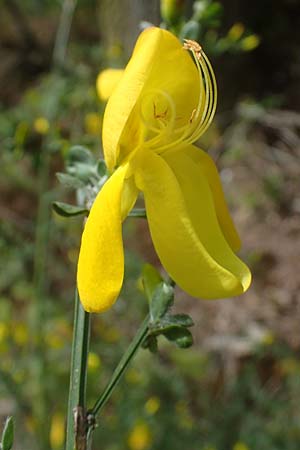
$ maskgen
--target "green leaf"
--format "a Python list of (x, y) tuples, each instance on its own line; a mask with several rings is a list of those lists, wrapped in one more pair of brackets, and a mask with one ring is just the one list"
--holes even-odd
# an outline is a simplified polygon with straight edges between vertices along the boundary
[(184, 25), (180, 33), (180, 39), (187, 39), (198, 40), (198, 39), (200, 32), (200, 24), (194, 20), (190, 20)]
[(98, 174), (101, 178), (105, 176), (106, 174), (107, 176), (107, 169), (104, 159), (103, 161), (102, 159), (97, 162), (97, 172)]
[(95, 172), (96, 169), (94, 164), (90, 164), (79, 162), (76, 163), (71, 165), (67, 165), (67, 173), (83, 182), (85, 184), (87, 184), (93, 176), (97, 175), (98, 176)]
[(69, 163), (75, 163), (79, 162), (87, 164), (94, 164), (95, 160), (93, 155), (90, 150), (83, 146), (79, 145), (75, 145), (70, 148), (67, 158)]
[(65, 217), (69, 217), (81, 215), (87, 215), (89, 214), (89, 210), (85, 208), (78, 206), (56, 201), (52, 203), (52, 206), (55, 212), (61, 216)]
[(157, 338), (156, 336), (150, 335), (145, 339), (145, 340), (142, 345), (142, 347), (146, 349), (147, 347), (152, 353), (156, 353), (158, 349)]
[(14, 424), (13, 417), (9, 416), (6, 420), (2, 434), (1, 443), (1, 449), (4, 450), (11, 450), (12, 446), (13, 446), (14, 434)]
[(150, 310), (151, 322), (156, 322), (166, 314), (168, 310), (172, 305), (174, 301), (174, 291), (173, 287), (168, 284), (162, 281), (155, 289), (150, 304)]
[(193, 338), (191, 332), (185, 328), (173, 328), (164, 332), (163, 331), (164, 336), (169, 340), (175, 343), (178, 347), (182, 348), (186, 348), (190, 347), (193, 343)]
[(82, 181), (75, 177), (71, 175), (59, 172), (57, 172), (56, 175), (60, 183), (66, 186), (71, 188), (78, 189), (82, 187), (84, 187), (84, 183)]
[(163, 280), (160, 274), (156, 268), (150, 264), (145, 264), (142, 269), (142, 282), (146, 296), (149, 302), (151, 302), (154, 292), (156, 288)]
[(166, 315), (157, 323), (157, 327), (155, 323), (153, 329), (154, 330), (160, 331), (159, 330), (163, 331), (175, 328), (185, 328), (190, 327), (194, 325), (194, 323), (191, 317), (185, 314), (178, 314), (176, 315)]

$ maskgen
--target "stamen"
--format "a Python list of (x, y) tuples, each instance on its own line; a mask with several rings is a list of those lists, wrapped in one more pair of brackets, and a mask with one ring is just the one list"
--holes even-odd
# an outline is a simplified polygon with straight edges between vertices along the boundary
[(202, 54), (202, 48), (200, 45), (200, 44), (193, 40), (188, 39), (184, 39), (184, 43), (183, 48), (190, 51), (194, 52), (198, 60), (200, 61)]
[[(213, 119), (216, 110), (217, 98), (217, 87), (214, 73), (211, 65), (207, 57), (198, 43), (191, 40), (185, 40), (184, 47), (192, 52), (199, 74), (199, 96), (197, 106), (192, 112), (188, 123), (181, 127), (174, 128), (172, 131), (173, 135), (179, 135), (178, 137), (163, 145), (161, 140), (154, 142), (152, 140), (148, 141), (152, 148), (160, 153), (161, 153), (176, 147), (182, 143), (191, 144), (198, 140), (202, 134), (206, 131)], [(200, 115), (202, 109), (202, 114)]]
[[(207, 129), (212, 121), (216, 110), (217, 98), (217, 88), (215, 76), (211, 65), (201, 46), (197, 42), (190, 40), (185, 40), (183, 48), (192, 52), (199, 75), (199, 95), (197, 105), (192, 111), (187, 123), (180, 127), (176, 126), (177, 119), (175, 102), (165, 90), (155, 89), (148, 90), (141, 99), (140, 104), (140, 115), (145, 127), (143, 142), (139, 144), (136, 150), (141, 146), (149, 148), (155, 151), (159, 154), (176, 149), (181, 144), (191, 144), (198, 140)], [(152, 101), (153, 108), (153, 118), (146, 118), (143, 111), (143, 105), (147, 107), (146, 99), (149, 95)], [(157, 111), (157, 103), (152, 100), (160, 96), (163, 98), (166, 105), (161, 113)], [(147, 140), (147, 131), (153, 132), (156, 135)], [(149, 101), (148, 108), (152, 107)], [(153, 124), (154, 117), (155, 121), (155, 127)], [(149, 108), (147, 114), (149, 116)]]
[(195, 109), (193, 109), (190, 119), (190, 123), (192, 123), (196, 114), (197, 110)]
[[(174, 124), (176, 119), (176, 110), (174, 102), (171, 96), (166, 92), (162, 90), (158, 89), (151, 89), (142, 97), (140, 107), (140, 115), (146, 129), (150, 130), (156, 134), (156, 136), (152, 138), (145, 141), (144, 145), (152, 148), (162, 143), (166, 137), (170, 135), (174, 128)], [(150, 96), (152, 99), (158, 96), (162, 96), (167, 103), (167, 107), (165, 109), (162, 113), (158, 113), (156, 108), (156, 104), (157, 103), (153, 102), (153, 115), (157, 126), (153, 126), (150, 120), (144, 116), (143, 111), (143, 104), (145, 104), (145, 99)], [(167, 113), (169, 117), (167, 118)]]

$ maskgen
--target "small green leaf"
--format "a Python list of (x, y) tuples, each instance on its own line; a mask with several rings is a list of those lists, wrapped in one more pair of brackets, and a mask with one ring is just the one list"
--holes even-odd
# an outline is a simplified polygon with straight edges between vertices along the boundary
[(145, 339), (145, 340), (142, 345), (143, 348), (148, 348), (152, 353), (156, 353), (158, 349), (157, 339), (156, 336), (150, 335)]
[(71, 188), (78, 189), (82, 187), (84, 187), (84, 183), (82, 181), (75, 177), (71, 175), (59, 172), (57, 172), (56, 175), (60, 183), (66, 186)]
[(190, 316), (183, 314), (171, 315), (165, 314), (161, 319), (151, 325), (151, 332), (154, 334), (162, 334), (166, 331), (179, 328), (185, 328), (190, 327), (194, 325), (193, 321)]
[(107, 169), (104, 159), (103, 161), (102, 159), (97, 162), (97, 172), (100, 177), (105, 177), (103, 176), (107, 175)]
[(13, 417), (9, 416), (6, 420), (2, 434), (1, 443), (1, 449), (4, 450), (11, 450), (12, 446), (13, 446), (14, 434), (14, 424)]
[(70, 148), (67, 158), (69, 163), (75, 163), (79, 162), (87, 164), (94, 164), (95, 160), (93, 155), (89, 149), (80, 145), (75, 145)]
[(173, 287), (168, 284), (162, 281), (155, 289), (150, 304), (150, 311), (151, 321), (154, 323), (160, 319), (166, 314), (168, 310), (172, 305), (174, 301), (174, 291)]
[(180, 33), (180, 38), (183, 39), (190, 39), (197, 40), (200, 32), (200, 24), (194, 20), (190, 20), (184, 25)]
[(153, 266), (150, 264), (145, 264), (142, 269), (142, 281), (144, 289), (146, 296), (147, 297), (149, 302), (151, 302), (154, 292), (157, 286), (163, 281), (161, 276), (157, 269)]
[(72, 176), (78, 179), (84, 183), (86, 184), (90, 181), (91, 177), (95, 176), (95, 165), (93, 164), (89, 164), (80, 162), (76, 162), (76, 163), (69, 165), (67, 165), (67, 173)]
[(56, 201), (52, 203), (52, 206), (55, 212), (61, 216), (65, 217), (69, 217), (81, 215), (87, 215), (89, 214), (89, 210), (85, 208), (78, 206)]
[(185, 314), (175, 314), (177, 315), (172, 315), (166, 316), (162, 319), (165, 321), (165, 319), (169, 323), (175, 326), (186, 327), (191, 327), (195, 324), (194, 323), (192, 319), (189, 315)]
[(178, 347), (182, 348), (186, 348), (190, 347), (193, 343), (193, 338), (191, 332), (185, 328), (173, 328), (164, 332), (163, 331), (164, 336), (169, 340), (175, 343)]

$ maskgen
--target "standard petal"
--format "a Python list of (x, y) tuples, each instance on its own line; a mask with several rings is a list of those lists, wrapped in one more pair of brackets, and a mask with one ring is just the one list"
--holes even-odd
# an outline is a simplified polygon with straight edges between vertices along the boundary
[[(136, 181), (138, 188), (144, 192), (147, 215), (154, 245), (162, 263), (170, 275), (180, 287), (193, 296), (210, 299), (238, 295), (244, 292), (250, 284), (250, 273), (248, 269), (233, 253), (224, 238), (215, 215), (212, 196), (205, 177), (197, 171), (197, 177), (202, 177), (201, 181), (194, 186), (196, 173), (193, 168), (195, 165), (186, 158), (188, 162), (181, 160), (181, 164), (173, 164), (176, 171), (176, 176), (167, 162), (159, 155), (149, 152), (141, 152), (138, 159), (134, 162), (136, 166)], [(187, 201), (183, 194), (190, 193), (191, 185), (197, 190), (197, 202), (193, 205), (194, 195)], [(190, 213), (195, 207), (200, 212), (191, 217)], [(176, 170), (180, 167), (179, 172), (185, 174), (179, 177)], [(192, 180), (190, 186), (188, 179)], [(192, 173), (188, 172), (192, 168)]]
[(104, 101), (108, 100), (123, 75), (124, 71), (123, 69), (105, 69), (99, 73), (96, 83), (97, 92), (100, 100)]
[(237, 252), (241, 246), (241, 242), (237, 231), (230, 215), (225, 198), (221, 182), (216, 165), (211, 157), (204, 151), (192, 145), (184, 148), (184, 153), (190, 157), (195, 163), (200, 165), (202, 170), (206, 177), (213, 195), (214, 204), (219, 223), (225, 237), (234, 252)]
[(169, 32), (155, 27), (151, 27), (142, 32), (135, 47), (132, 57), (125, 70), (124, 74), (109, 100), (105, 111), (103, 125), (103, 144), (106, 163), (111, 171), (118, 162), (122, 162), (139, 144), (143, 138), (145, 129), (140, 115), (144, 115), (144, 122), (150, 122), (166, 114), (165, 102), (166, 98), (172, 99), (176, 112), (176, 126), (180, 126), (189, 120), (198, 101), (199, 85), (199, 76), (195, 65), (189, 53), (183, 49), (179, 40)]
[[(120, 150), (119, 145), (120, 138), (140, 95), (152, 65), (155, 53), (161, 39), (162, 30), (155, 28), (151, 28), (141, 34), (137, 42), (133, 55), (126, 68), (123, 76), (117, 86), (106, 107), (103, 124), (103, 146), (106, 163), (109, 169), (113, 170), (117, 162)], [(132, 150), (139, 138), (139, 124), (136, 124), (135, 131), (132, 142)]]
[(90, 212), (83, 232), (78, 264), (77, 279), (79, 294), (80, 298), (85, 310), (91, 312), (101, 312), (110, 308), (114, 303), (120, 291), (123, 282), (124, 270), (124, 256), (122, 238), (122, 227), (121, 206), (124, 182), (128, 166), (125, 165), (118, 168), (105, 184), (97, 196)]

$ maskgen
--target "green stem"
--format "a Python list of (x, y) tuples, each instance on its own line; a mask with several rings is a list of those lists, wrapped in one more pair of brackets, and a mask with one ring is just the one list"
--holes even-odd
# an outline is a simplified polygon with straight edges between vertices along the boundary
[(76, 0), (64, 0), (62, 9), (62, 13), (60, 18), (60, 22), (58, 28), (54, 47), (53, 56), (54, 64), (60, 67), (64, 66), (65, 62), (68, 41), (70, 34), (71, 26), (76, 5)]
[(90, 313), (85, 312), (81, 304), (77, 290), (76, 289), (75, 300), (75, 307), (74, 324), (71, 363), (69, 397), (67, 423), (66, 450), (74, 450), (76, 438), (74, 427), (74, 410), (79, 407), (84, 411), (86, 404), (86, 389), (87, 361), (89, 348), (90, 328)]
[(149, 314), (145, 319), (128, 348), (122, 357), (119, 363), (114, 372), (110, 381), (90, 412), (95, 417), (102, 409), (110, 397), (117, 384), (125, 371), (131, 360), (143, 342), (148, 332), (149, 318)]

